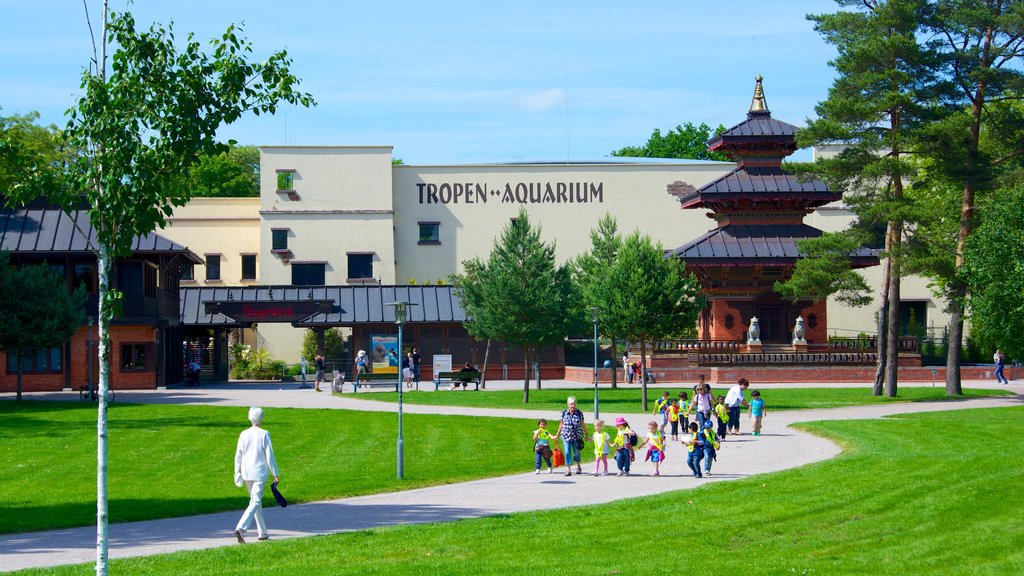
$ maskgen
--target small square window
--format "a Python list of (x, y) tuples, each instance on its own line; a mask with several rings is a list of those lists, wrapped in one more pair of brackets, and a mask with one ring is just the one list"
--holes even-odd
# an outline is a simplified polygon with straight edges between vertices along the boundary
[(221, 280), (221, 256), (212, 254), (205, 255), (206, 263), (206, 280)]
[(288, 250), (288, 229), (272, 229), (272, 250), (277, 251), (281, 251)]
[(147, 368), (147, 344), (121, 344), (121, 371), (145, 371)]
[(439, 237), (439, 222), (419, 222), (419, 237), (418, 244), (440, 244)]
[(325, 284), (325, 269), (326, 265), (323, 263), (292, 263), (290, 267), (292, 272), (292, 285), (299, 286), (321, 286)]
[(191, 281), (195, 279), (194, 274), (194, 265), (190, 263), (190, 264), (186, 265), (182, 272), (181, 276), (181, 280), (186, 281)]
[(294, 171), (290, 170), (282, 170), (277, 172), (277, 191), (285, 191), (294, 190)]
[(256, 280), (256, 254), (241, 254), (242, 275), (241, 280)]
[(373, 279), (373, 253), (350, 253), (347, 255), (348, 263), (348, 279), (352, 280)]

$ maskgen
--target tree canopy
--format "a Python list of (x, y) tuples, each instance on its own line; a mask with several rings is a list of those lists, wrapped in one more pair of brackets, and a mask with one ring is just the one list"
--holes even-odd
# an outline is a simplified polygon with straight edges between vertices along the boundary
[(628, 146), (611, 152), (611, 156), (624, 157), (667, 158), (726, 161), (730, 159), (723, 154), (718, 152), (711, 153), (707, 149), (707, 143), (713, 136), (725, 132), (726, 128), (720, 125), (712, 131), (708, 125), (703, 123), (698, 126), (688, 122), (684, 125), (678, 125), (663, 135), (658, 128), (654, 129), (646, 144), (639, 146)]
[(258, 197), (260, 193), (259, 151), (257, 147), (232, 145), (224, 152), (199, 155), (195, 164), (191, 167), (187, 183), (190, 188), (191, 195), (195, 197)]
[(39, 115), (36, 111), (22, 115), (0, 116), (0, 195), (26, 192), (22, 189), (41, 179), (44, 174), (49, 174), (61, 160), (60, 131), (54, 126), (41, 126), (37, 124)]

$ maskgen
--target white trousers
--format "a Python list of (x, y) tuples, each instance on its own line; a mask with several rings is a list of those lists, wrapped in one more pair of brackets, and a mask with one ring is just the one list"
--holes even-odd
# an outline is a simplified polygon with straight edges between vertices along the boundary
[(267, 531), (262, 510), (262, 498), (266, 482), (266, 480), (250, 481), (246, 479), (245, 484), (250, 494), (250, 500), (249, 504), (238, 523), (236, 529), (243, 533), (247, 531), (255, 518), (258, 535), (261, 537), (267, 535)]

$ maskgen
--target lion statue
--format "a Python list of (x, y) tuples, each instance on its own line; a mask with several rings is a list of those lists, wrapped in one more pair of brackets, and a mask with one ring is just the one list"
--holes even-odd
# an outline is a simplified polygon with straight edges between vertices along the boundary
[(756, 316), (751, 318), (750, 323), (747, 334), (748, 336), (747, 344), (760, 344), (760, 333), (759, 320)]
[(793, 331), (793, 337), (792, 344), (806, 344), (805, 335), (805, 330), (804, 319), (801, 317), (797, 317), (795, 325)]

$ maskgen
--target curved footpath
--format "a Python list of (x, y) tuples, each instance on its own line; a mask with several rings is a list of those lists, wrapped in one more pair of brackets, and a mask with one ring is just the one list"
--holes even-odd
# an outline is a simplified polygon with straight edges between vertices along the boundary
[[(669, 446), (661, 477), (651, 477), (652, 465), (638, 460), (629, 478), (532, 474), (530, 457), (523, 457), (523, 467), (526, 473), (419, 489), (264, 509), (273, 539), (293, 538), (392, 525), (448, 521), (496, 514), (605, 503), (627, 497), (650, 495), (801, 466), (834, 457), (841, 451), (833, 442), (791, 428), (792, 423), (822, 420), (877, 418), (895, 414), (974, 408), (1015, 406), (1024, 403), (1024, 386), (1016, 384), (1010, 386), (1019, 396), (957, 401), (905, 403), (835, 409), (770, 412), (765, 419), (764, 434), (756, 438), (749, 436), (749, 420), (743, 419), (741, 426), (748, 434), (726, 439), (711, 477), (692, 479), (684, 462), (685, 449), (677, 443)], [(237, 545), (231, 532), (246, 500), (240, 492), (238, 510), (208, 515), (109, 525), (111, 559)], [(117, 402), (200, 404), (212, 405), (317, 408), (394, 411), (394, 404), (320, 394), (294, 388), (274, 390), (274, 386), (221, 385), (207, 388), (118, 393)], [(95, 561), (95, 526), (79, 528), (0, 536), (0, 571)], [(405, 404), (408, 413), (451, 414), (534, 419), (546, 414), (540, 411), (483, 409)], [(71, 393), (29, 394), (30, 399), (71, 399)], [(633, 424), (642, 428), (651, 415), (623, 415)], [(623, 483), (631, 484), (628, 491), (613, 488)], [(593, 471), (591, 463), (584, 465), (584, 472)], [(267, 422), (273, 432), (272, 411)], [(604, 414), (607, 419), (621, 414)]]

